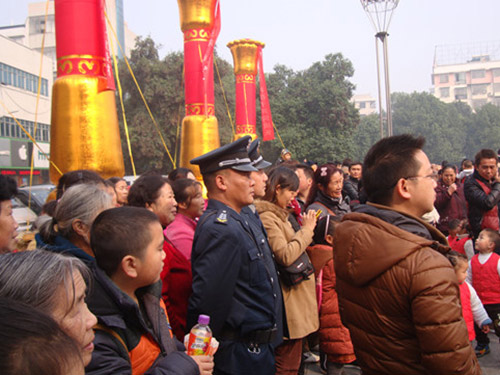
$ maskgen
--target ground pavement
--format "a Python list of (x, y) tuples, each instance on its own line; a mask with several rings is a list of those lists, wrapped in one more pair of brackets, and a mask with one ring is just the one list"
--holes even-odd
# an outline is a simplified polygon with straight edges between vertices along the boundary
[[(496, 375), (500, 374), (500, 348), (499, 339), (492, 333), (489, 334), (490, 342), (490, 347), (491, 353), (479, 359), (479, 362), (483, 372), (483, 375)], [(306, 367), (305, 375), (311, 375), (324, 374), (320, 368), (319, 363), (315, 363), (311, 364), (307, 364)], [(359, 375), (362, 373), (358, 368), (350, 367), (346, 369), (346, 375)], [(474, 345), (475, 348), (475, 342)]]

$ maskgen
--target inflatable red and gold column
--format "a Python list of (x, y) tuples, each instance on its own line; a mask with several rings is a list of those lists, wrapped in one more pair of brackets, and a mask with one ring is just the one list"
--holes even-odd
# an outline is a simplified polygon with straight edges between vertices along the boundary
[(213, 70), (213, 47), (218, 31), (217, 25), (220, 20), (216, 11), (217, 0), (178, 0), (181, 29), (184, 35), (185, 104), (186, 113), (182, 123), (180, 154), (180, 165), (192, 169), (199, 180), (201, 176), (198, 166), (192, 165), (188, 161), (220, 146), (218, 123), (215, 116), (214, 103)]
[(236, 129), (235, 140), (250, 134), (254, 140), (257, 136), (256, 131), (256, 78), (258, 71), (258, 61), (259, 47), (264, 48), (264, 43), (248, 39), (242, 39), (233, 41), (227, 44), (232, 53), (234, 64), (234, 72), (236, 80), (236, 106), (235, 110), (236, 120)]
[[(115, 89), (107, 43), (104, 7), (104, 0), (55, 0), (56, 45), (57, 57), (57, 78), (53, 87), (51, 129), (51, 159), (63, 173), (69, 171), (79, 169), (87, 169), (95, 171), (105, 178), (113, 176), (123, 176), (124, 168), (115, 100)], [(51, 182), (57, 183), (60, 174), (51, 166), (50, 173)]]

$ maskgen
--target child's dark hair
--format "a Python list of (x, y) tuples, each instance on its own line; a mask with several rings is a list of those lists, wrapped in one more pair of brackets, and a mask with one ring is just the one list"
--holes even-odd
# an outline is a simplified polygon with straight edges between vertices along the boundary
[(146, 248), (152, 240), (149, 228), (152, 223), (159, 223), (158, 217), (152, 212), (144, 208), (123, 206), (125, 207), (114, 208), (106, 210), (99, 214), (92, 225), (90, 239), (90, 244), (95, 256), (96, 263), (108, 276), (112, 276), (117, 270), (122, 260), (125, 256), (130, 255), (141, 258)]
[(317, 224), (314, 231), (313, 242), (319, 245), (329, 245), (326, 239), (326, 235), (330, 234), (329, 235), (333, 236), (335, 232), (335, 228), (337, 224), (338, 224), (340, 220), (337, 216), (330, 215), (326, 215), (318, 220)]
[(468, 260), (467, 256), (463, 254), (453, 250), (450, 250), (446, 255), (447, 258), (453, 266), (456, 269), (459, 264), (461, 264), (461, 262), (468, 262)]
[(450, 230), (454, 230), (458, 228), (462, 222), (462, 220), (458, 219), (453, 219), (449, 222), (448, 226)]
[(494, 247), (493, 251), (497, 253), (500, 251), (500, 234), (496, 231), (490, 228), (486, 228), (481, 231), (486, 233), (490, 241), (494, 243)]
[(195, 192), (197, 192), (195, 188), (197, 185), (202, 186), (199, 182), (191, 179), (185, 178), (181, 178), (172, 182), (172, 187), (175, 197), (176, 203), (185, 203), (188, 208), (190, 204), (193, 197), (192, 194), (188, 188), (193, 187)]

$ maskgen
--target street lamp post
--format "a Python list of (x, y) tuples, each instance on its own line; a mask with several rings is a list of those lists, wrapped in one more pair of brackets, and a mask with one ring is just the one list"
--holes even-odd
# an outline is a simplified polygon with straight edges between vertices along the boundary
[(376, 31), (375, 40), (377, 67), (378, 92), (379, 100), (379, 109), (380, 131), (381, 139), (383, 136), (383, 127), (382, 92), (380, 76), (380, 69), (378, 43), (380, 41), (383, 47), (384, 73), (385, 79), (385, 93), (386, 105), (387, 127), (387, 135), (389, 136), (393, 135), (390, 91), (389, 74), (388, 57), (387, 38), (389, 34), (387, 31), (391, 21), (393, 12), (400, 0), (360, 0), (362, 5), (374, 27)]

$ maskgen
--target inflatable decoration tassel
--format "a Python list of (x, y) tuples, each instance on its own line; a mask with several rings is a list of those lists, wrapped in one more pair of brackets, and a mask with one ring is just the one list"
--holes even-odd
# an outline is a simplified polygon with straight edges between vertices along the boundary
[(248, 39), (242, 39), (233, 41), (227, 44), (231, 51), (233, 57), (235, 78), (236, 82), (236, 106), (235, 110), (236, 124), (236, 129), (235, 140), (247, 135), (251, 135), (253, 140), (257, 137), (256, 130), (256, 78), (258, 70), (258, 59), (259, 47), (264, 47), (264, 43)]
[(182, 123), (180, 154), (180, 166), (187, 167), (193, 170), (197, 178), (201, 181), (201, 176), (198, 166), (192, 165), (188, 161), (220, 146), (218, 125), (214, 108), (213, 49), (220, 30), (220, 19), (219, 0), (178, 0), (181, 29), (184, 35), (184, 60), (185, 82), (185, 116)]
[[(53, 86), (51, 132), (51, 159), (64, 172), (80, 169), (88, 169), (97, 172), (104, 178), (124, 175), (124, 168), (115, 99), (115, 89), (107, 41), (104, 7), (104, 0), (55, 0), (56, 43), (57, 59), (57, 78)], [(60, 174), (51, 165), (50, 176), (52, 183), (57, 183)]]

